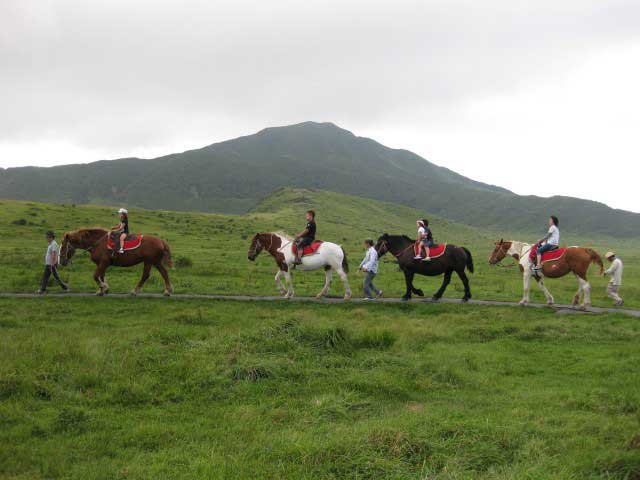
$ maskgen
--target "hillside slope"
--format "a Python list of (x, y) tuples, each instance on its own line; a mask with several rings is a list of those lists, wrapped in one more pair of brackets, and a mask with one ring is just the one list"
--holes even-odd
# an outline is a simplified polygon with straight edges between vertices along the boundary
[(0, 197), (17, 199), (84, 204), (123, 204), (145, 208), (232, 213), (241, 213), (252, 209), (266, 196), (282, 186), (321, 189), (377, 199), (423, 209), (458, 222), (497, 229), (539, 231), (544, 228), (546, 217), (553, 212), (560, 217), (564, 231), (593, 234), (604, 233), (621, 237), (640, 235), (640, 215), (610, 208), (600, 203), (565, 197), (544, 198), (518, 196), (502, 188), (477, 182), (435, 165), (408, 151), (388, 148), (370, 139), (359, 137), (330, 123), (308, 123), (267, 129), (255, 134), (215, 144), (199, 149), (149, 160), (133, 158), (48, 168), (17, 168), (0, 171)]

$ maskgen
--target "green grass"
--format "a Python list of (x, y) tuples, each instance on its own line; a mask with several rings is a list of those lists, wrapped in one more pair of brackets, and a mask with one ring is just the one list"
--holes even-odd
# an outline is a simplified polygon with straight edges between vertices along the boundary
[(422, 304), (324, 304), (146, 299), (48, 298), (36, 299), (0, 299), (0, 477), (10, 479), (198, 479), (255, 478), (336, 479), (640, 479), (640, 348), (640, 323), (623, 315), (556, 315), (547, 310)]
[[(384, 232), (415, 235), (415, 219), (424, 216), (423, 212), (391, 204), (327, 192), (283, 188), (265, 199), (253, 212), (240, 216), (141, 210), (132, 209), (130, 216), (133, 230), (139, 233), (158, 234), (170, 242), (177, 268), (170, 272), (177, 293), (202, 293), (271, 295), (277, 293), (273, 279), (276, 269), (272, 258), (261, 256), (256, 263), (248, 262), (245, 255), (254, 232), (280, 230), (295, 234), (304, 225), (303, 212), (312, 207), (318, 212), (319, 238), (342, 244), (347, 252), (352, 270), (350, 281), (357, 295), (361, 295), (361, 276), (354, 273), (364, 253), (361, 242), (366, 237), (376, 238)], [(81, 227), (108, 226), (116, 223), (115, 208), (88, 206), (54, 205), (0, 200), (0, 292), (31, 292), (38, 287), (45, 248), (44, 233), (49, 227), (59, 233)], [(468, 247), (474, 255), (476, 273), (470, 277), (474, 298), (514, 301), (522, 298), (521, 276), (516, 268), (492, 268), (486, 263), (494, 241), (501, 237), (533, 241), (537, 235), (508, 232), (494, 232), (465, 226), (429, 215), (436, 240)], [(601, 253), (612, 248), (619, 252), (625, 264), (624, 284), (622, 294), (628, 307), (640, 308), (640, 278), (638, 242), (603, 238), (593, 239), (575, 238), (563, 231), (563, 242), (594, 247)], [(74, 291), (95, 291), (92, 275), (94, 265), (85, 257), (79, 256), (71, 266), (62, 271), (62, 277), (69, 281)], [(376, 282), (388, 296), (400, 297), (404, 292), (404, 277), (388, 255), (383, 262)], [(140, 278), (141, 267), (126, 270), (112, 269), (107, 273), (112, 292), (129, 292)], [(297, 295), (315, 295), (322, 287), (325, 275), (320, 271), (293, 274)], [(546, 282), (558, 303), (569, 303), (577, 288), (575, 278), (568, 276), (562, 279)], [(591, 266), (592, 304), (602, 306), (612, 305), (604, 293), (607, 280), (596, 276), (597, 269)], [(437, 290), (442, 279), (418, 277), (416, 283), (428, 296)], [(144, 291), (159, 292), (163, 288), (160, 276), (154, 271)], [(455, 277), (445, 296), (462, 297), (461, 283)], [(336, 276), (331, 295), (342, 296), (342, 284)], [(543, 301), (544, 297), (534, 284), (531, 301)]]

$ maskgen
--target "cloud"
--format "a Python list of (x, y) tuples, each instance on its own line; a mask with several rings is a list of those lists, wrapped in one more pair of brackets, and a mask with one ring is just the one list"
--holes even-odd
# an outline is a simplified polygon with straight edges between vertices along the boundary
[[(135, 155), (150, 156), (196, 147), (270, 126), (308, 120), (330, 120), (359, 134), (376, 134), (379, 140), (409, 149), (470, 176), (527, 192), (527, 185), (499, 172), (502, 165), (515, 159), (579, 167), (576, 156), (592, 165), (594, 158), (614, 154), (621, 161), (638, 154), (638, 146), (619, 132), (638, 129), (639, 122), (632, 109), (621, 116), (610, 106), (638, 102), (635, 85), (620, 80), (637, 77), (635, 50), (640, 43), (640, 4), (628, 1), (503, 2), (441, 1), (374, 2), (370, 1), (272, 1), (104, 2), (8, 0), (0, 5), (0, 101), (5, 112), (0, 117), (0, 165), (51, 164)], [(618, 202), (595, 189), (594, 178), (582, 172), (580, 179), (588, 196)], [(575, 193), (565, 184), (537, 189), (544, 193)], [(624, 199), (622, 207), (640, 209), (640, 205)], [(607, 117), (607, 122), (588, 121)]]

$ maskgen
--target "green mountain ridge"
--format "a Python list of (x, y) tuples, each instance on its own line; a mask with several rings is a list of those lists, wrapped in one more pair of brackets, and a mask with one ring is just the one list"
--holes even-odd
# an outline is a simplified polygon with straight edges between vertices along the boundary
[(465, 224), (500, 230), (540, 232), (549, 214), (559, 215), (562, 229), (573, 233), (602, 234), (626, 238), (640, 235), (640, 214), (613, 209), (601, 203), (568, 197), (543, 198), (517, 195), (503, 188), (478, 182), (436, 165), (409, 151), (388, 148), (371, 139), (360, 137), (331, 123), (307, 122), (291, 126), (267, 128), (258, 133), (214, 144), (198, 149), (147, 160), (132, 158), (47, 168), (28, 167), (0, 170), (0, 198), (83, 204), (121, 204), (143, 208), (228, 213), (248, 212), (278, 188), (289, 187), (326, 190), (409, 206)]

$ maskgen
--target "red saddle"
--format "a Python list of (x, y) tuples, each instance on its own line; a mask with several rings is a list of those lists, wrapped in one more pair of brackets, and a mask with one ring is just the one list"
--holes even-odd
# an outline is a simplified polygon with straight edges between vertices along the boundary
[[(560, 258), (564, 255), (568, 247), (562, 247), (548, 252), (544, 252), (541, 259), (542, 263), (558, 260)], [(534, 262), (536, 258), (538, 246), (534, 245), (531, 249), (529, 255), (530, 261)]]
[[(310, 255), (316, 253), (320, 246), (322, 245), (323, 241), (318, 240), (314, 240), (312, 244), (303, 248), (303, 254), (302, 256)], [(296, 244), (294, 243), (292, 247), (292, 251), (294, 255), (297, 255), (298, 249)]]
[[(132, 250), (138, 248), (141, 244), (143, 235), (130, 234), (125, 239), (123, 249), (126, 250)], [(111, 235), (108, 236), (107, 245), (108, 249), (113, 250), (114, 248), (114, 243), (113, 239)]]
[[(442, 243), (444, 244), (439, 244), (433, 247), (428, 248), (430, 258), (436, 258), (440, 256), (444, 253), (447, 243)], [(414, 247), (415, 254), (416, 256), (420, 254), (420, 244), (421, 243), (417, 242)]]

